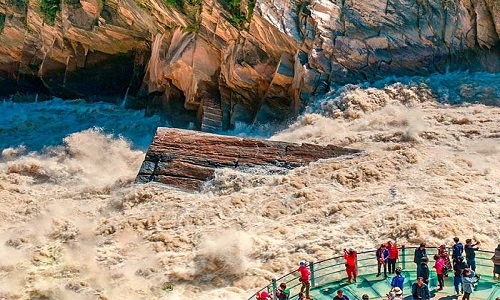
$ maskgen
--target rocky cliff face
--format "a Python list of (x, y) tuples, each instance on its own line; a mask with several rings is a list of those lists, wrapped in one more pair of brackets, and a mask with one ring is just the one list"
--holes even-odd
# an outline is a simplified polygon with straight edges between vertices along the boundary
[(369, 1), (329, 0), (308, 1), (288, 0), (218, 0), (53, 0), (0, 0), (0, 93), (33, 92), (69, 97), (130, 98), (133, 105), (146, 105), (150, 114), (159, 111), (171, 125), (181, 127), (193, 122), (197, 128), (207, 131), (231, 128), (235, 121), (252, 122), (282, 121), (298, 114), (303, 106), (313, 97), (327, 92), (332, 84), (373, 80), (389, 75), (411, 75), (457, 69), (500, 71), (500, 3), (496, 0), (375, 0)]

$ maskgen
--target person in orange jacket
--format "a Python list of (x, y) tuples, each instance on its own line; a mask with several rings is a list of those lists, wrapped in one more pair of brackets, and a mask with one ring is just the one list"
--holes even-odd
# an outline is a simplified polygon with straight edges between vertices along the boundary
[(352, 280), (356, 283), (357, 272), (356, 265), (357, 253), (353, 248), (349, 248), (349, 250), (345, 249), (344, 250), (344, 258), (346, 262), (345, 265), (348, 278), (347, 283), (351, 283), (351, 279)]

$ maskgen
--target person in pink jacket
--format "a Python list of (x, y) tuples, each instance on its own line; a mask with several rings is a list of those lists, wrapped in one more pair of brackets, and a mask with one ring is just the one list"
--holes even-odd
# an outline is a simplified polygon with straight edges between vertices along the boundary
[(444, 284), (444, 279), (443, 268), (445, 264), (445, 262), (443, 258), (436, 254), (435, 256), (434, 254), (435, 263), (433, 267), (436, 270), (438, 281), (439, 286), (438, 291), (443, 290)]

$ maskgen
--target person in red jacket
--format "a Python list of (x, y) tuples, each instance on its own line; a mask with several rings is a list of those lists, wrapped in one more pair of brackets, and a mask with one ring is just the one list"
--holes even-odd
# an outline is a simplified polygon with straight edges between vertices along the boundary
[(300, 278), (299, 280), (302, 284), (300, 292), (301, 293), (305, 292), (306, 299), (311, 299), (309, 294), (310, 288), (310, 272), (305, 261), (301, 261), (299, 265), (299, 267), (297, 271), (300, 273)]
[(389, 252), (388, 269), (388, 273), (390, 274), (394, 274), (395, 273), (396, 265), (396, 261), (398, 260), (399, 256), (399, 251), (396, 244), (394, 242), (394, 244), (390, 241), (388, 241), (387, 246), (387, 248)]
[(356, 281), (357, 274), (356, 265), (357, 253), (352, 247), (348, 250), (344, 249), (344, 258), (346, 262), (345, 264), (346, 268), (346, 272), (348, 277), (347, 283), (351, 283), (351, 278), (355, 283)]

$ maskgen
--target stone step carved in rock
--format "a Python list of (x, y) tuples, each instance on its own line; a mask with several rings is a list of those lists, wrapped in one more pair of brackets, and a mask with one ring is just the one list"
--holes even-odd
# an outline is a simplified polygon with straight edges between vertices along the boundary
[(216, 132), (221, 130), (222, 126), (222, 115), (223, 113), (221, 108), (220, 101), (209, 98), (204, 99), (202, 104), (203, 108), (201, 119), (201, 131), (206, 132)]

